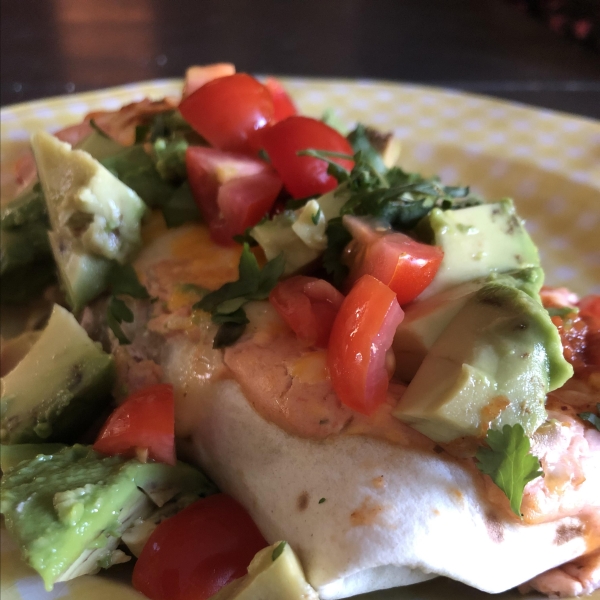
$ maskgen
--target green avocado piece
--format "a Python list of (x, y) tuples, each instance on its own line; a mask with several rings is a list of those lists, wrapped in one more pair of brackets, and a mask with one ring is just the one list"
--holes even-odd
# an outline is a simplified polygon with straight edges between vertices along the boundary
[(456, 315), (473, 295), (488, 283), (497, 282), (520, 289), (540, 303), (539, 292), (542, 286), (544, 275), (543, 271), (539, 266), (508, 273), (499, 274), (495, 273), (487, 277), (473, 280), (445, 290), (437, 294), (413, 302), (404, 307), (404, 319), (398, 327), (394, 336), (393, 349), (396, 360), (396, 376), (406, 383), (411, 381), (434, 343)]
[(479, 205), (458, 210), (442, 210), (436, 207), (420, 222), (417, 229), (422, 236), (443, 249), (444, 255), (441, 265), (431, 285), (421, 294), (420, 298), (431, 296), (449, 288), (470, 280), (487, 276), (492, 273), (498, 273), (531, 267), (539, 267), (540, 263), (537, 249), (524, 227), (523, 221), (517, 216), (512, 200), (506, 199), (495, 203)]
[(45, 455), (53, 454), (60, 451), (65, 447), (63, 444), (51, 443), (37, 443), (33, 444), (16, 444), (12, 445), (0, 444), (0, 470), (4, 473), (13, 468), (24, 461), (30, 461), (40, 454)]
[(156, 463), (142, 463), (117, 456), (103, 457), (88, 447), (76, 445), (50, 455), (38, 455), (30, 461), (21, 463), (4, 475), (1, 482), (0, 511), (4, 516), (7, 529), (21, 549), (24, 559), (42, 576), (47, 590), (51, 590), (54, 584), (83, 574), (92, 573), (128, 558), (116, 549), (121, 535), (136, 519), (148, 516), (157, 508), (151, 494), (162, 492), (163, 499), (179, 493), (193, 491), (206, 495), (214, 492), (214, 487), (200, 472), (182, 463), (172, 466)]
[(8, 444), (46, 441), (69, 442), (93, 421), (107, 404), (114, 377), (113, 359), (91, 340), (72, 314), (60, 306), (55, 305), (47, 325), (28, 353), (0, 382), (0, 442)]
[(247, 575), (232, 582), (220, 590), (211, 600), (318, 600), (318, 595), (306, 580), (301, 564), (291, 547), (284, 541), (280, 541), (259, 551), (255, 556), (248, 567)]
[(394, 412), (395, 416), (436, 441), (447, 442), (463, 436), (483, 436), (489, 426), (500, 429), (506, 424), (520, 423), (528, 435), (534, 432), (546, 418), (545, 403), (546, 394), (564, 383), (573, 373), (572, 367), (563, 357), (560, 336), (541, 303), (516, 287), (494, 282), (485, 285), (468, 299), (433, 344)]

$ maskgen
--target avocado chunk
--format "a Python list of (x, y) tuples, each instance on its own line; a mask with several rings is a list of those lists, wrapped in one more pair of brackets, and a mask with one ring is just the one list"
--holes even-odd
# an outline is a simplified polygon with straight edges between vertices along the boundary
[(107, 404), (114, 377), (113, 359), (91, 340), (72, 314), (56, 304), (46, 327), (26, 355), (0, 382), (0, 442), (9, 444), (48, 441), (68, 442), (90, 424)]
[(49, 455), (60, 451), (65, 447), (63, 444), (51, 443), (36, 443), (30, 444), (0, 445), (0, 470), (4, 473), (13, 468), (24, 461), (29, 461), (40, 455)]
[(539, 267), (540, 263), (537, 249), (524, 227), (523, 221), (517, 216), (512, 200), (506, 199), (499, 202), (475, 206), (458, 210), (442, 210), (435, 207), (418, 225), (419, 232), (444, 250), (444, 256), (441, 265), (431, 285), (421, 294), (420, 298), (428, 297), (472, 279), (483, 277), (495, 272), (500, 273), (530, 267)]
[(398, 327), (394, 336), (393, 349), (396, 360), (396, 376), (406, 383), (411, 381), (434, 343), (456, 315), (470, 298), (486, 284), (494, 281), (520, 289), (539, 302), (539, 294), (544, 276), (543, 271), (539, 266), (504, 274), (493, 274), (485, 278), (478, 279), (456, 286), (424, 299), (419, 299), (404, 307), (404, 318)]
[(32, 136), (32, 144), (52, 231), (49, 235), (50, 243), (67, 299), (73, 310), (78, 311), (106, 287), (111, 259), (123, 264), (132, 257), (141, 245), (140, 222), (147, 208), (138, 195), (86, 152), (72, 149), (69, 145), (44, 132), (38, 132)]
[(4, 516), (8, 531), (20, 547), (26, 561), (42, 576), (47, 590), (51, 590), (54, 583), (97, 571), (128, 559), (121, 551), (116, 550), (121, 534), (138, 518), (147, 516), (155, 510), (154, 494), (164, 498), (188, 491), (209, 494), (214, 491), (212, 484), (198, 471), (182, 463), (172, 466), (156, 463), (142, 463), (117, 456), (104, 458), (88, 447), (76, 445), (50, 455), (41, 454), (29, 461), (21, 463), (4, 475), (0, 495), (0, 511)]
[(563, 384), (573, 373), (572, 367), (563, 357), (560, 336), (541, 303), (515, 287), (495, 282), (484, 286), (467, 300), (432, 346), (395, 410), (394, 415), (435, 441), (448, 442), (463, 436), (484, 436), (489, 426), (499, 430), (505, 425), (521, 424), (528, 435), (534, 432), (546, 418), (545, 399), (547, 393)]
[(316, 260), (327, 246), (327, 237), (325, 233), (328, 221), (339, 216), (341, 208), (345, 204), (349, 197), (342, 186), (315, 199), (308, 201), (305, 205), (296, 210), (287, 210), (271, 219), (260, 223), (250, 230), (250, 235), (256, 240), (263, 250), (267, 259), (271, 260), (281, 254), (285, 256), (285, 266), (284, 275), (290, 275), (299, 272)]
[(259, 551), (249, 565), (247, 575), (230, 583), (219, 591), (211, 600), (319, 600), (316, 592), (307, 582), (301, 565), (296, 555), (288, 544), (284, 541), (280, 541)]

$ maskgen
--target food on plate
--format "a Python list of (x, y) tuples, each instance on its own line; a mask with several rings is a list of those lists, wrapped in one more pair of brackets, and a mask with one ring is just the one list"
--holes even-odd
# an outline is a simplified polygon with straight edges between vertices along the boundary
[[(261, 81), (222, 64), (188, 69), (182, 102), (144, 100), (114, 112), (92, 113), (81, 124), (53, 136), (39, 131), (32, 138), (34, 162), (19, 163), (20, 194), (2, 210), (2, 278), (13, 288), (2, 295), (2, 303), (33, 301), (47, 313), (3, 347), (0, 434), (3, 446), (2, 510), (9, 531), (47, 586), (137, 556), (132, 585), (151, 599), (340, 598), (446, 576), (493, 594), (516, 586), (564, 596), (590, 593), (600, 586), (600, 298), (545, 287), (538, 251), (510, 199), (486, 203), (464, 187), (451, 187), (396, 166), (399, 147), (391, 136), (358, 124), (347, 136), (324, 119), (303, 116), (277, 80)], [(45, 523), (42, 536), (33, 523)]]

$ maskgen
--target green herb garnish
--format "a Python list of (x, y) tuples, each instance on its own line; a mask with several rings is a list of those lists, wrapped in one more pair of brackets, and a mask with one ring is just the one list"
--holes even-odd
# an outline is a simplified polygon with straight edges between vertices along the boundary
[(326, 497), (325, 499), (324, 497), (320, 499), (318, 503), (321, 504), (325, 502), (326, 501)]
[(579, 311), (578, 307), (572, 307), (567, 306), (563, 307), (551, 307), (546, 309), (551, 318), (555, 316), (563, 317), (567, 316), (571, 314), (577, 314)]
[(322, 214), (322, 211), (320, 207), (316, 212), (311, 215), (311, 219), (314, 225), (317, 225)]
[(238, 280), (225, 284), (217, 290), (208, 294), (193, 306), (194, 309), (200, 309), (210, 313), (213, 322), (220, 325), (213, 347), (222, 347), (230, 345), (239, 339), (248, 321), (243, 307), (247, 302), (266, 299), (284, 271), (285, 261), (283, 253), (267, 263), (261, 271), (255, 256), (251, 251), (249, 244), (244, 243), (239, 265), (239, 275)]
[(278, 546), (273, 550), (272, 555), (272, 561), (274, 562), (283, 552), (287, 543), (286, 541), (283, 541), (278, 544)]
[(476, 455), (478, 469), (483, 473), (488, 474), (509, 499), (511, 508), (515, 514), (522, 518), (520, 510), (524, 489), (527, 483), (538, 477), (544, 475), (538, 458), (530, 453), (530, 441), (520, 423), (512, 426), (507, 424), (500, 430), (489, 429), (485, 440), (487, 447), (480, 448)]
[(90, 119), (89, 122), (90, 127), (104, 138), (111, 139), (109, 135), (103, 130), (98, 126), (94, 119)]
[(134, 269), (131, 265), (121, 265), (115, 262), (109, 277), (109, 284), (111, 291), (111, 296), (108, 302), (107, 309), (107, 324), (113, 332), (121, 345), (125, 345), (131, 342), (124, 333), (121, 327), (122, 322), (130, 323), (134, 321), (134, 317), (133, 313), (122, 299), (118, 297), (125, 295), (137, 299), (149, 299), (150, 297), (147, 290), (140, 282)]

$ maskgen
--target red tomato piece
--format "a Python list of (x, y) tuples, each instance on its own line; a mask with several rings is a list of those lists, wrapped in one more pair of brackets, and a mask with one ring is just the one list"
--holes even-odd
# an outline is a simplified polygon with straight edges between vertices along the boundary
[(223, 150), (242, 152), (251, 152), (252, 148), (249, 141), (256, 131), (271, 122), (274, 116), (274, 107), (271, 95), (267, 88), (248, 74), (240, 73), (211, 80), (182, 100), (178, 109), (189, 124), (214, 147)]
[(222, 244), (231, 244), (233, 236), (243, 234), (247, 228), (255, 225), (271, 209), (282, 187), (281, 179), (267, 163), (258, 159), (205, 147), (195, 146), (187, 148), (186, 163), (189, 183), (195, 200), (205, 220), (208, 224), (214, 240)]
[(431, 284), (441, 264), (443, 257), (443, 250), (439, 247), (421, 243), (402, 233), (390, 231), (377, 231), (362, 219), (345, 215), (344, 224), (353, 236), (351, 252), (352, 262), (349, 279), (350, 283), (357, 280), (364, 274), (370, 274), (392, 289), (396, 293), (399, 305), (404, 305), (412, 301)]
[(585, 350), (587, 364), (600, 369), (600, 295), (588, 295), (579, 301), (580, 317), (587, 324), (586, 346)]
[(274, 78), (267, 78), (265, 81), (265, 85), (272, 97), (274, 106), (274, 122), (278, 122), (283, 120), (298, 113), (296, 106), (281, 83)]
[(218, 78), (235, 74), (236, 70), (234, 65), (230, 63), (217, 63), (208, 65), (194, 66), (189, 67), (186, 71), (184, 85), (182, 93), (182, 99), (188, 96), (208, 82)]
[(343, 295), (329, 283), (324, 280), (311, 277), (296, 276), (277, 284), (270, 294), (269, 299), (271, 303), (284, 320), (296, 334), (298, 338), (316, 346), (326, 348), (328, 344), (332, 326), (338, 311), (344, 299)]
[(268, 545), (249, 515), (233, 498), (223, 494), (218, 494), (196, 501), (176, 515), (161, 523), (151, 535), (136, 563), (133, 574), (133, 586), (152, 600), (206, 600), (231, 581), (245, 575), (248, 566), (255, 554)]
[[(353, 151), (348, 141), (338, 132), (319, 120), (302, 116), (292, 116), (260, 131), (256, 137), (256, 143), (267, 152), (272, 165), (282, 178), (285, 188), (296, 198), (301, 198), (316, 194), (322, 194), (335, 188), (337, 184), (336, 179), (327, 173), (328, 164), (321, 159), (297, 155), (299, 151), (309, 149), (322, 150), (352, 155)], [(354, 162), (348, 159), (334, 158), (335, 162), (349, 170), (353, 167)]]
[(392, 290), (381, 282), (370, 275), (363, 275), (356, 283), (344, 300), (333, 324), (328, 349), (328, 364), (333, 387), (342, 403), (358, 412), (369, 415), (384, 402), (389, 383), (388, 373), (386, 367), (386, 353), (390, 349), (396, 329), (404, 315)]
[(124, 403), (115, 409), (104, 425), (93, 447), (98, 452), (110, 455), (121, 455), (133, 457), (146, 450), (150, 459), (173, 465), (176, 463), (174, 437), (174, 399), (172, 386), (168, 384), (157, 384), (143, 388), (129, 396)]

